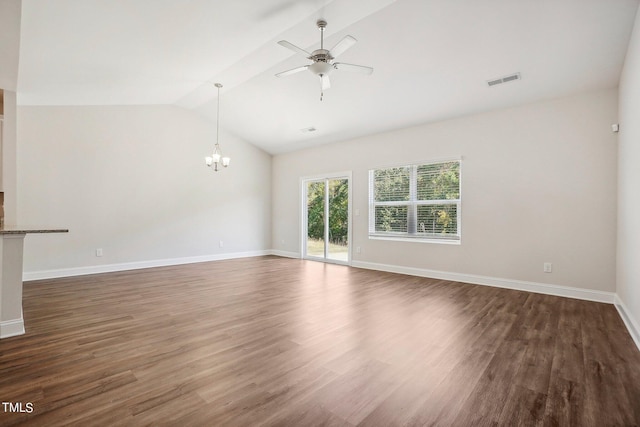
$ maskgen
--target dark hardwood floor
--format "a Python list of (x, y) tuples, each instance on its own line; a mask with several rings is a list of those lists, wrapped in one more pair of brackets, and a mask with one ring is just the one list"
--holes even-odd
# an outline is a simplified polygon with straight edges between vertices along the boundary
[(33, 413), (10, 413), (0, 410), (0, 425), (84, 426), (143, 425), (219, 426), (291, 425), (362, 426), (427, 425), (450, 426), (616, 426), (640, 424), (640, 355), (613, 305), (275, 257), (261, 257), (25, 283), (24, 313), (27, 335), (0, 341), (0, 401), (32, 403)]

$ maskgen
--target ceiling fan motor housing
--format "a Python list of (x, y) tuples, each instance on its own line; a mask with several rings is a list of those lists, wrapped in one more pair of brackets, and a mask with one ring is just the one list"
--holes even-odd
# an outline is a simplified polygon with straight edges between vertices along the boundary
[(326, 49), (318, 49), (314, 51), (313, 51), (309, 59), (315, 62), (329, 62), (333, 60), (334, 58), (335, 57), (331, 56), (330, 51)]

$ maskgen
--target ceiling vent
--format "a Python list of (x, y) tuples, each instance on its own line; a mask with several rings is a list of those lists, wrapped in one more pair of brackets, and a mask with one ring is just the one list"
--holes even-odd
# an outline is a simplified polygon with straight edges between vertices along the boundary
[(317, 130), (314, 126), (302, 129), (301, 128), (301, 132), (306, 133), (311, 133), (316, 131)]
[(515, 73), (510, 75), (503, 77), (487, 81), (488, 86), (490, 87), (505, 83), (511, 82), (514, 81), (521, 80), (521, 76), (520, 73)]

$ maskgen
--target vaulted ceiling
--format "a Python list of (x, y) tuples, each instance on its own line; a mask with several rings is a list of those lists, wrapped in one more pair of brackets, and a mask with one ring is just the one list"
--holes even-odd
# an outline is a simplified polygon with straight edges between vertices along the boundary
[[(172, 104), (197, 111), (215, 121), (216, 91), (212, 83), (221, 82), (221, 127), (268, 152), (276, 153), (417, 124), (583, 92), (617, 87), (639, 0), (239, 0), (234, 2), (217, 0), (22, 0), (17, 88), (19, 105), (131, 105)], [(316, 20), (326, 19), (325, 45), (330, 48), (348, 33), (359, 41), (339, 58), (343, 62), (374, 66), (375, 72), (368, 76), (336, 70), (331, 76), (332, 84), (321, 102), (319, 78), (306, 71), (283, 78), (274, 77), (277, 73), (309, 62), (276, 42), (283, 39), (310, 51), (320, 47)], [(522, 80), (489, 88), (486, 81), (520, 71)], [(301, 131), (314, 126), (315, 132)]]

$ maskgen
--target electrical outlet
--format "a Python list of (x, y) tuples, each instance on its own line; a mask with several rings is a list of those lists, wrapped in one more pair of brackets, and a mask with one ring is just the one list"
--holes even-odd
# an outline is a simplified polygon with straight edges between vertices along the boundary
[(543, 271), (546, 273), (551, 273), (552, 271), (552, 263), (548, 262), (545, 262), (543, 265)]
[(224, 243), (221, 239), (219, 242), (219, 247), (222, 248), (223, 248), (224, 244)]
[(96, 248), (95, 252), (95, 256), (98, 257), (102, 257), (103, 255), (103, 249), (101, 248)]
[(356, 248), (356, 253), (359, 254), (361, 253), (361, 248), (362, 247), (358, 246)]

